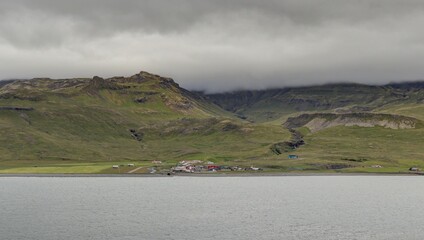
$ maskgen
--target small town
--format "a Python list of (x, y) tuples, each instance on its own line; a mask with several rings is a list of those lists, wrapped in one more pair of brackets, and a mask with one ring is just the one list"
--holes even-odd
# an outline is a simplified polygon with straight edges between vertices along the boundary
[(253, 166), (246, 168), (242, 168), (238, 166), (234, 166), (218, 165), (213, 162), (210, 161), (204, 162), (200, 160), (188, 160), (186, 161), (180, 161), (175, 167), (171, 168), (171, 172), (174, 173), (185, 173), (206, 172), (228, 171), (259, 171), (264, 170), (261, 168), (253, 167)]
[[(181, 173), (203, 173), (226, 172), (248, 172), (263, 171), (264, 169), (260, 167), (255, 167), (252, 165), (249, 167), (226, 165), (221, 165), (211, 161), (193, 160), (184, 160), (180, 161), (174, 166), (169, 168), (164, 166), (163, 162), (159, 160), (151, 161), (152, 166), (136, 166), (136, 164), (132, 163), (116, 165), (112, 165), (112, 169), (116, 170), (120, 173), (136, 173), (165, 174), (169, 175)], [(421, 169), (416, 167), (411, 167), (406, 170), (410, 173), (422, 174)], [(292, 154), (288, 155), (288, 159), (302, 159), (297, 155)], [(370, 168), (383, 168), (383, 166), (381, 165), (376, 164), (368, 167)], [(341, 167), (338, 165), (331, 165), (328, 169), (338, 169)], [(128, 171), (121, 171), (121, 169), (125, 169)], [(139, 172), (143, 169), (148, 170)]]

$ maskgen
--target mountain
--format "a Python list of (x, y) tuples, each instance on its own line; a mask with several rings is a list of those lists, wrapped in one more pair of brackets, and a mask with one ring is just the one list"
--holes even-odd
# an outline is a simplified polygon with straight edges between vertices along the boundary
[(275, 120), (291, 114), (306, 111), (317, 111), (350, 112), (362, 112), (377, 111), (386, 107), (398, 104), (420, 104), (424, 103), (424, 82), (405, 83), (393, 84), (382, 86), (375, 86), (356, 84), (330, 84), (319, 86), (275, 89), (255, 91), (240, 91), (206, 95), (210, 100), (224, 109), (234, 113), (243, 118), (261, 122)]
[[(0, 82), (0, 173), (117, 173), (110, 165), (132, 163), (144, 167), (137, 172), (147, 171), (151, 168), (166, 171), (180, 160), (194, 160), (211, 161), (221, 165), (246, 167), (257, 166), (267, 171), (405, 172), (412, 166), (424, 168), (424, 151), (421, 147), (424, 143), (424, 86), (422, 82), (392, 84), (381, 86), (354, 84), (332, 84), (317, 86), (210, 94), (187, 91), (169, 78), (145, 72), (141, 72), (130, 77), (55, 79), (43, 78)], [(163, 162), (160, 166), (151, 165), (154, 160)], [(297, 159), (289, 159), (287, 155), (298, 155)], [(125, 166), (118, 171), (130, 171)]]
[[(232, 114), (209, 102), (202, 96), (183, 89), (171, 79), (144, 72), (128, 77), (115, 77), (107, 79), (96, 77), (89, 79), (82, 78), (57, 80), (44, 78), (9, 82), (0, 88), (0, 170), (16, 172), (16, 166), (23, 172), (43, 172), (47, 169), (39, 166), (49, 166), (51, 170), (68, 163), (70, 167), (59, 171), (95, 172), (110, 168), (110, 161), (136, 161), (140, 164), (149, 164), (153, 160), (160, 160), (171, 165), (180, 160), (189, 159), (220, 160), (224, 161), (266, 155), (272, 142), (284, 140), (289, 137), (289, 132), (279, 126), (269, 126), (258, 124), (253, 124), (234, 118)], [(81, 164), (88, 163), (90, 167), (80, 168)]]

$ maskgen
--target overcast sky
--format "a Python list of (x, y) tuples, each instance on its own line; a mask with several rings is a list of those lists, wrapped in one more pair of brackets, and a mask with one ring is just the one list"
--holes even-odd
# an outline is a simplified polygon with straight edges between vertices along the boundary
[(386, 82), (424, 79), (424, 1), (418, 0), (207, 0), (0, 0), (0, 79), (43, 77), (61, 78), (103, 76), (129, 76), (143, 70), (174, 78), (182, 86), (189, 89), (204, 89), (211, 92), (239, 89), (254, 89), (335, 82), (382, 83)]

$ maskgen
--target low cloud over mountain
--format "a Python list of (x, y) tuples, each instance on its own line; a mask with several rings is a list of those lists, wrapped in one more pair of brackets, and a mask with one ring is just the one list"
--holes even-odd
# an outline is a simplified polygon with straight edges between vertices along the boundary
[(117, 74), (126, 75), (143, 70), (155, 72), (175, 78), (183, 87), (214, 92), (242, 89), (251, 89), (336, 82), (383, 83), (394, 81), (423, 79), (424, 71), (422, 64), (424, 57), (424, 31), (421, 26), (424, 21), (424, 2), (416, 0), (355, 1), (343, 0), (291, 0), (273, 1), (236, 0), (230, 1), (219, 0), (209, 1), (185, 0), (166, 1), (162, 0), (125, 0), (121, 1), (103, 0), (76, 0), (72, 1), (36, 0), (6, 0), (0, 2), (0, 79), (37, 77), (46, 76), (58, 78), (65, 77), (101, 75), (107, 77)]

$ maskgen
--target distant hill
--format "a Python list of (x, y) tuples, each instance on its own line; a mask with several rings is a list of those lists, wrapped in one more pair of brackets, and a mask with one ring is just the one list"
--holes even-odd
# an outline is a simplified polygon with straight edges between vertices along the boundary
[(16, 80), (1, 80), (0, 83), (0, 87), (1, 87), (8, 84), (13, 82), (14, 81)]
[(356, 84), (330, 84), (318, 86), (291, 88), (274, 89), (255, 91), (239, 91), (227, 93), (211, 94), (206, 95), (211, 101), (225, 109), (242, 117), (255, 121), (270, 121), (295, 113), (305, 111), (331, 111), (343, 113), (350, 112), (366, 112), (381, 109), (390, 105), (401, 104), (420, 104), (424, 102), (424, 82), (410, 82), (408, 83), (401, 83), (382, 86), (376, 86)]

